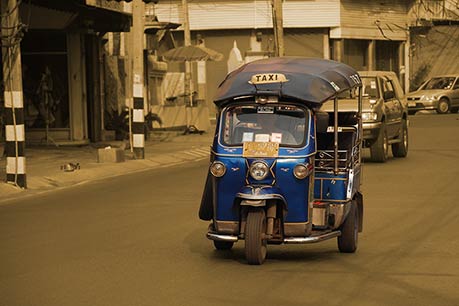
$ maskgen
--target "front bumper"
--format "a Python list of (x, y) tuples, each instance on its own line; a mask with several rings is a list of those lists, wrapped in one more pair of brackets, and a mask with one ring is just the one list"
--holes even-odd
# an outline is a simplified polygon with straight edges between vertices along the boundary
[(412, 101), (414, 100), (409, 100), (408, 103), (408, 110), (414, 111), (425, 110), (433, 110), (437, 109), (438, 105), (438, 100), (426, 101), (428, 100), (420, 100)]
[(373, 139), (377, 139), (378, 136), (381, 128), (381, 122), (365, 122), (362, 124), (363, 128), (363, 136), (364, 140)]
[[(342, 234), (340, 230), (333, 230), (335, 231), (330, 231), (316, 232), (314, 235), (302, 237), (287, 237), (283, 238), (282, 243), (289, 244), (306, 244), (315, 243), (323, 241), (340, 236)], [(208, 232), (205, 236), (210, 240), (218, 241), (233, 242), (237, 242), (239, 239), (239, 237), (234, 235), (224, 235)]]

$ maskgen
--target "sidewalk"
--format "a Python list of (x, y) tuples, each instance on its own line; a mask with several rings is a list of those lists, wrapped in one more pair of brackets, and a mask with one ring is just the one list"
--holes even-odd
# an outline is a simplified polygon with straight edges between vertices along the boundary
[[(78, 147), (56, 147), (52, 146), (30, 147), (26, 148), (26, 159), (27, 189), (21, 189), (5, 182), (6, 176), (6, 158), (0, 158), (0, 203), (17, 198), (34, 195), (64, 187), (131, 173), (148, 169), (170, 166), (190, 161), (208, 159), (213, 136), (212, 127), (207, 133), (182, 135), (175, 132), (152, 133), (152, 139), (145, 142), (145, 159), (136, 161), (129, 149), (124, 150), (126, 161), (118, 163), (97, 163), (97, 148), (103, 148), (109, 145), (113, 147), (120, 146), (123, 142), (107, 142)], [(70, 172), (64, 171), (61, 167), (69, 163), (78, 164), (80, 168)]]

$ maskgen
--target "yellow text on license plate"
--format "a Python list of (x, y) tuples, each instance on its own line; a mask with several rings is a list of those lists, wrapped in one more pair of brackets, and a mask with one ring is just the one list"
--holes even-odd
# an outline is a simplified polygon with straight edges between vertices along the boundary
[(277, 157), (278, 155), (279, 147), (279, 143), (275, 142), (244, 142), (243, 147), (243, 157)]

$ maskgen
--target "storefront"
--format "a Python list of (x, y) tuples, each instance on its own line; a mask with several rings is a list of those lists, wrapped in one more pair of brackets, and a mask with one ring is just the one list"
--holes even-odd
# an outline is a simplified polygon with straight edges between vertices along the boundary
[(24, 36), (21, 44), (24, 102), (24, 115), (27, 143), (34, 143), (81, 144), (99, 140), (103, 126), (104, 89), (103, 80), (103, 35), (107, 32), (118, 32), (129, 31), (132, 18), (126, 4), (103, 1), (85, 0), (57, 1), (34, 0), (30, 3), (22, 3), (20, 9), (22, 22), (29, 24), (29, 30)]

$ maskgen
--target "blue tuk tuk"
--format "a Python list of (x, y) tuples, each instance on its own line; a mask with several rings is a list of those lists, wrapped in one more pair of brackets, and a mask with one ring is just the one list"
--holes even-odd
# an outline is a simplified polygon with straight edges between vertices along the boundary
[[(211, 150), (210, 164), (199, 212), (200, 219), (210, 221), (207, 238), (213, 241), (216, 250), (228, 250), (239, 240), (245, 240), (245, 255), (249, 264), (263, 264), (267, 253), (267, 244), (290, 244), (313, 243), (337, 237), (339, 251), (352, 253), (357, 250), (358, 233), (362, 231), (363, 209), (363, 197), (360, 190), (362, 138), (362, 125), (361, 118), (362, 106), (361, 81), (357, 71), (346, 65), (332, 60), (291, 57), (280, 57), (260, 60), (249, 63), (230, 73), (220, 85), (214, 102), (218, 108), (218, 117), (215, 136)], [(353, 98), (357, 107), (344, 111), (338, 111), (339, 98), (343, 95)], [(325, 103), (332, 104), (333, 112), (328, 113), (320, 109)]]

